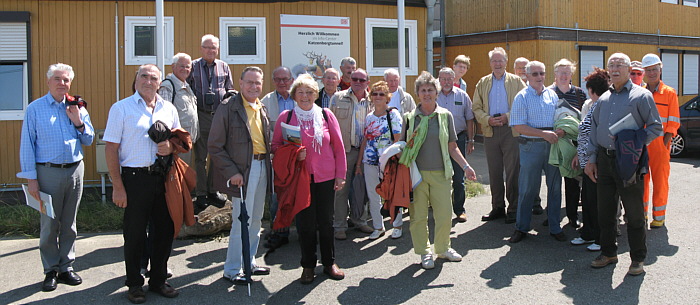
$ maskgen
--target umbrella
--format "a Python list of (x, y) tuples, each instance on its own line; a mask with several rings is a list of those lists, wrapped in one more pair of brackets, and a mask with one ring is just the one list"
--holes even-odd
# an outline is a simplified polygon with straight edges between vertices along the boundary
[(246, 208), (244, 193), (241, 185), (239, 189), (241, 195), (240, 208), (240, 213), (238, 218), (241, 224), (241, 229), (242, 251), (244, 271), (244, 277), (248, 285), (248, 296), (251, 296), (250, 289), (250, 284), (252, 281), (252, 273), (250, 253), (249, 233), (248, 222), (249, 217)]
[(368, 200), (365, 183), (364, 175), (355, 175), (352, 182), (352, 194), (350, 202), (351, 210), (351, 214), (353, 219), (359, 219), (364, 212), (365, 204)]

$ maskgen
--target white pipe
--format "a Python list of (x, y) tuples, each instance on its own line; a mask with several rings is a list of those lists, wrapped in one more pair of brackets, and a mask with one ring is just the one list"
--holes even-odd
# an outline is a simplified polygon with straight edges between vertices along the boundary
[(406, 88), (405, 67), (406, 58), (405, 37), (405, 0), (398, 0), (397, 4), (398, 8), (398, 49), (398, 69), (400, 77), (400, 83), (403, 88)]
[(436, 3), (436, 0), (424, 0), (427, 7), (426, 29), (426, 71), (433, 73), (433, 56), (434, 52), (433, 45), (433, 23), (434, 7)]
[(119, 26), (118, 1), (115, 1), (115, 61), (116, 91), (116, 98), (115, 102), (120, 100), (120, 73), (119, 50)]
[(161, 77), (164, 78), (164, 51), (165, 47), (164, 26), (164, 17), (163, 0), (155, 0), (156, 5), (155, 9), (156, 13), (156, 64), (161, 71)]

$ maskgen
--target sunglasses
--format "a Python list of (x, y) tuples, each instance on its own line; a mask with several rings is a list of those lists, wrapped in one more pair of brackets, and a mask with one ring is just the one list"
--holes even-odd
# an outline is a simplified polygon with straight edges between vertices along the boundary
[(372, 92), (371, 95), (374, 96), (379, 96), (383, 97), (387, 95), (383, 92)]
[(644, 74), (641, 72), (631, 72), (630, 75), (638, 76), (642, 76)]
[(530, 74), (533, 76), (544, 76), (547, 74), (544, 72), (534, 72)]
[(366, 79), (356, 78), (351, 78), (352, 81), (357, 82), (363, 83), (367, 81)]

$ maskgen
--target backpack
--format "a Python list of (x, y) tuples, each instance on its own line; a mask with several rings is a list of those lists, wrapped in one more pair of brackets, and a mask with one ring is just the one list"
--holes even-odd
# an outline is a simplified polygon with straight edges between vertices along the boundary
[(161, 84), (166, 81), (170, 82), (171, 85), (173, 90), (172, 91), (171, 103), (175, 104), (174, 103), (174, 100), (176, 95), (176, 91), (175, 89), (174, 82), (171, 80), (167, 78), (165, 78), (161, 83)]
[[(288, 113), (285, 124), (289, 124), (290, 121), (292, 116), (292, 111), (291, 109)], [(322, 112), (324, 120), (327, 124), (328, 120), (327, 115), (325, 110), (322, 107)]]

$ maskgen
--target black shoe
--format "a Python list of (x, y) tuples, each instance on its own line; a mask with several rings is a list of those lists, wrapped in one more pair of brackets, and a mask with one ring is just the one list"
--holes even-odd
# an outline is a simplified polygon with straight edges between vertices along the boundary
[(579, 221), (577, 220), (570, 220), (568, 224), (570, 226), (575, 229), (578, 229), (581, 225)]
[(515, 223), (517, 219), (517, 213), (513, 212), (508, 212), (506, 215), (505, 219), (505, 223), (508, 224)]
[(506, 216), (505, 210), (501, 208), (497, 208), (499, 209), (495, 209), (491, 210), (488, 214), (482, 216), (481, 219), (483, 221), (489, 221), (504, 217), (505, 216)]
[(289, 243), (289, 238), (286, 236), (280, 236), (275, 234), (271, 236), (269, 240), (264, 244), (264, 247), (271, 249), (275, 249), (279, 248), (284, 245)]
[(178, 291), (168, 283), (166, 282), (157, 288), (153, 289), (152, 290), (149, 286), (149, 290), (153, 291), (167, 298), (174, 298), (178, 296), (179, 295), (179, 291)]
[(527, 237), (527, 233), (526, 233), (516, 230), (509, 239), (509, 242), (512, 243), (517, 243)]
[(269, 275), (270, 273), (270, 269), (269, 267), (259, 266), (253, 266), (252, 269), (252, 275)]
[(195, 201), (193, 201), (194, 210), (194, 214), (197, 215), (208, 207), (209, 203), (208, 199), (207, 201), (207, 196), (197, 196)]
[(46, 272), (45, 278), (42, 284), (42, 291), (52, 291), (56, 289), (57, 287), (57, 272), (55, 271), (51, 271), (47, 273)]
[(562, 230), (562, 232), (555, 234), (550, 233), (551, 237), (552, 236), (558, 241), (562, 242), (567, 240), (567, 238), (564, 232)]
[(133, 286), (135, 287), (130, 287), (127, 293), (127, 297), (130, 302), (134, 304), (140, 304), (145, 302), (146, 301), (144, 289), (140, 286)]
[(535, 215), (539, 215), (543, 214), (544, 211), (541, 205), (537, 204), (533, 206), (532, 213)]
[(548, 224), (548, 219), (546, 219), (542, 222), (542, 226), (548, 226), (549, 222)]
[(82, 283), (82, 278), (73, 271), (71, 270), (69, 271), (60, 273), (57, 278), (58, 282), (67, 284), (72, 286), (79, 285)]
[(216, 193), (209, 193), (207, 197), (209, 204), (213, 205), (218, 208), (222, 208), (225, 204), (228, 199), (227, 199), (226, 195), (218, 192), (214, 192)]

